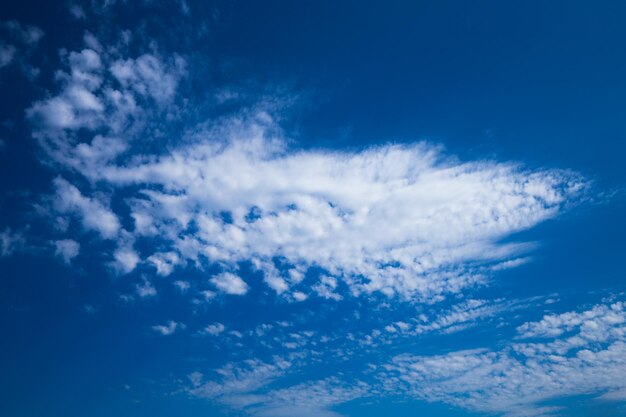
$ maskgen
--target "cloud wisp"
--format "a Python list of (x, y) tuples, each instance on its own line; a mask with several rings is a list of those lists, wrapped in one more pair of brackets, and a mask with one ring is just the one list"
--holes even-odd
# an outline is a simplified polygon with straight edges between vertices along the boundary
[(626, 386), (626, 305), (622, 300), (598, 305), (588, 310), (546, 316), (541, 321), (525, 323), (518, 328), (520, 341), (511, 344), (500, 350), (483, 349), (459, 351), (435, 356), (398, 355), (387, 365), (381, 379), (390, 390), (395, 386), (420, 399), (443, 402), (478, 411), (504, 414), (512, 417), (553, 415), (561, 409), (557, 406), (549, 405), (549, 401), (573, 395), (594, 395), (598, 398), (623, 400)]

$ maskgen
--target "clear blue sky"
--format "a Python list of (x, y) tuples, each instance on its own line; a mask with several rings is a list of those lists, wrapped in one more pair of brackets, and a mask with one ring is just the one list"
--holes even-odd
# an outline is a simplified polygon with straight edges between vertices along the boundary
[(56, 2), (26, 0), (0, 5), (0, 415), (16, 417), (205, 416), (319, 417), (436, 416), (626, 416), (626, 210), (624, 156), (626, 148), (626, 3), (569, 1), (269, 2), (167, 0)]

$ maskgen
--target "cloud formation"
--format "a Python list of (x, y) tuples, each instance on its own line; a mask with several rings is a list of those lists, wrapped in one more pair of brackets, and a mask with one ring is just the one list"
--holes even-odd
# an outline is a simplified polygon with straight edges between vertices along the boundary
[(0, 22), (0, 70), (11, 65), (17, 65), (24, 75), (32, 80), (38, 76), (40, 71), (28, 63), (28, 59), (31, 55), (44, 35), (43, 30), (36, 26), (24, 24), (14, 20)]
[(623, 399), (622, 394), (626, 388), (626, 305), (622, 300), (598, 305), (588, 310), (547, 316), (540, 321), (526, 323), (519, 328), (520, 338), (533, 340), (513, 343), (501, 350), (482, 349), (461, 351), (435, 356), (416, 356), (410, 354), (395, 356), (381, 379), (389, 389), (406, 389), (411, 395), (430, 401), (439, 401), (483, 412), (498, 413), (513, 417), (554, 415), (560, 407), (545, 405), (548, 401), (567, 396), (589, 394), (606, 399)]
[[(250, 285), (235, 275), (243, 263), (250, 263), (275, 293), (292, 301), (303, 301), (312, 296), (338, 301), (345, 297), (378, 292), (407, 299), (437, 301), (444, 297), (487, 282), (493, 271), (517, 265), (519, 256), (531, 247), (524, 243), (501, 243), (503, 239), (552, 217), (580, 196), (587, 183), (576, 174), (561, 170), (531, 170), (516, 164), (487, 161), (462, 162), (444, 154), (441, 148), (427, 143), (381, 146), (355, 151), (291, 149), (273, 115), (259, 107), (213, 121), (198, 124), (176, 133), (166, 126), (180, 117), (174, 104), (180, 101), (178, 87), (187, 70), (186, 60), (177, 54), (167, 59), (154, 52), (125, 57), (123, 44), (105, 48), (92, 34), (85, 34), (86, 49), (66, 54), (66, 70), (59, 74), (59, 92), (34, 103), (27, 112), (40, 144), (64, 175), (55, 179), (54, 209), (61, 215), (75, 218), (86, 229), (119, 243), (111, 255), (115, 270), (128, 274), (141, 265), (152, 265), (159, 275), (169, 275), (178, 268), (220, 266), (224, 272), (210, 279), (217, 289), (228, 294), (244, 295)], [(149, 153), (145, 138), (158, 132), (179, 135), (175, 140), (164, 138), (168, 146)], [(152, 242), (153, 251), (137, 251), (134, 246), (143, 240)], [(70, 174), (84, 177), (83, 185), (65, 180)], [(114, 210), (109, 200), (118, 197), (119, 202)]]
[(166, 324), (162, 325), (156, 325), (152, 327), (153, 330), (158, 333), (164, 336), (168, 336), (172, 334), (178, 330), (179, 329), (184, 329), (184, 324), (169, 320)]
[(79, 254), (80, 250), (80, 244), (74, 240), (68, 239), (64, 239), (62, 240), (57, 240), (55, 243), (56, 251), (55, 249), (55, 254), (61, 258), (66, 264), (70, 264), (73, 259)]
[[(591, 393), (606, 399), (625, 398), (625, 303), (604, 303), (585, 311), (555, 314), (518, 326), (515, 340), (501, 348), (465, 350), (431, 356), (408, 354), (383, 356), (381, 349), (401, 339), (454, 334), (517, 308), (515, 301), (466, 298), (466, 293), (489, 282), (495, 273), (527, 263), (535, 243), (516, 240), (515, 235), (557, 216), (584, 197), (589, 182), (572, 171), (531, 167), (513, 162), (486, 160), (461, 161), (433, 143), (389, 143), (358, 149), (299, 149), (281, 128), (279, 111), (262, 103), (205, 122), (189, 109), (189, 91), (181, 91), (189, 70), (189, 56), (163, 53), (155, 44), (141, 48), (129, 47), (133, 35), (125, 31), (114, 44), (103, 45), (93, 34), (86, 33), (82, 50), (60, 52), (63, 67), (56, 72), (56, 87), (34, 102), (25, 113), (45, 157), (42, 161), (59, 174), (52, 180), (52, 192), (45, 200), (55, 256), (68, 265), (85, 250), (104, 251), (104, 264), (116, 274), (134, 274), (123, 300), (160, 299), (171, 294), (161, 290), (162, 277), (174, 276), (175, 296), (205, 307), (216, 299), (236, 302), (247, 296), (278, 297), (283, 305), (300, 307), (316, 301), (332, 308), (359, 296), (388, 307), (389, 300), (428, 304), (454, 299), (448, 308), (376, 322), (376, 326), (347, 333), (342, 326), (327, 334), (309, 329), (291, 329), (292, 323), (261, 324), (246, 331), (219, 317), (204, 320), (192, 333), (218, 345), (253, 340), (275, 356), (226, 363), (209, 375), (193, 372), (186, 392), (257, 416), (335, 416), (334, 406), (359, 398), (400, 394), (485, 412), (506, 413), (511, 416), (548, 415), (557, 409), (542, 403), (566, 395)], [(295, 382), (282, 379), (329, 355), (348, 362), (356, 354), (376, 352), (386, 365), (374, 364), (363, 375), (376, 379), (365, 382), (339, 374)], [(0, 256), (9, 255), (22, 244), (22, 236), (7, 230), (0, 234)], [(18, 25), (11, 29), (20, 42), (34, 46), (44, 34)], [(186, 328), (185, 323), (170, 321), (145, 327), (167, 337)], [(13, 64), (18, 49), (1, 44), (0, 67)], [(238, 95), (223, 90), (212, 95), (220, 105)], [(78, 19), (85, 19), (85, 10), (73, 4), (69, 11)], [(177, 271), (194, 271), (178, 280)]]

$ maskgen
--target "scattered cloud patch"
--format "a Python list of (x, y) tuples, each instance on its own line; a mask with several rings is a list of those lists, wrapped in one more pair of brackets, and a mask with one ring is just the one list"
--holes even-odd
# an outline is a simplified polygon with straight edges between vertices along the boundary
[(0, 233), (0, 255), (2, 257), (11, 255), (15, 252), (20, 250), (24, 248), (26, 244), (26, 240), (23, 233), (14, 231), (9, 228), (7, 228)]
[(77, 241), (69, 239), (64, 239), (62, 240), (57, 240), (55, 243), (55, 255), (62, 259), (65, 264), (70, 264), (73, 259), (79, 254), (80, 250), (80, 245)]
[(134, 250), (129, 247), (121, 247), (116, 250), (113, 255), (114, 259), (113, 265), (114, 269), (118, 271), (123, 274), (126, 274), (131, 272), (135, 269), (138, 264), (140, 260), (139, 256)]
[(5, 41), (0, 41), (0, 69), (12, 65), (16, 65), (26, 77), (32, 80), (38, 76), (40, 71), (28, 63), (30, 57), (44, 35), (43, 30), (36, 26), (23, 24), (15, 20), (0, 22), (0, 31), (6, 34)]
[(116, 237), (120, 229), (120, 223), (116, 215), (108, 208), (106, 204), (91, 197), (84, 196), (77, 187), (71, 184), (60, 176), (53, 180), (56, 192), (53, 203), (55, 209), (62, 214), (69, 214), (75, 216), (86, 230), (92, 230), (97, 232), (104, 238), (110, 239)]
[(16, 54), (16, 49), (14, 46), (0, 43), (0, 69), (12, 63), (14, 58)]
[(216, 371), (218, 378), (214, 381), (204, 382), (199, 372), (190, 375), (193, 386), (189, 388), (189, 393), (195, 397), (212, 399), (236, 408), (243, 408), (249, 405), (251, 400), (254, 400), (254, 392), (268, 385), (279, 377), (283, 376), (293, 363), (278, 357), (271, 362), (264, 362), (257, 359), (251, 359), (241, 363), (230, 363)]
[(529, 322), (519, 327), (521, 338), (539, 338), (544, 340), (513, 343), (501, 350), (484, 349), (454, 352), (442, 355), (432, 356), (398, 355), (388, 364), (381, 380), (390, 387), (404, 387), (408, 393), (424, 400), (448, 403), (477, 411), (491, 413), (502, 413), (508, 416), (544, 416), (556, 414), (560, 408), (541, 406), (547, 401), (574, 395), (596, 395), (605, 398), (618, 397), (626, 388), (626, 381), (623, 377), (626, 373), (626, 304), (619, 302), (598, 305), (588, 310), (547, 316), (539, 322)]
[(177, 280), (173, 283), (177, 289), (181, 292), (184, 293), (190, 289), (191, 287), (190, 283), (187, 281), (179, 280)]
[(32, 45), (36, 44), (43, 38), (44, 34), (43, 30), (38, 27), (31, 25), (25, 25), (15, 20), (0, 23), (0, 26), (4, 29), (9, 32), (11, 36), (19, 42), (28, 45)]
[(141, 283), (136, 285), (136, 293), (139, 297), (144, 298), (153, 297), (157, 295), (157, 291), (155, 287), (148, 280), (144, 279), (145, 280)]
[(217, 336), (225, 330), (225, 326), (221, 323), (214, 323), (209, 325), (204, 328), (203, 333), (213, 336)]
[(163, 325), (156, 325), (152, 327), (153, 330), (158, 333), (164, 336), (172, 335), (175, 332), (180, 329), (184, 329), (186, 325), (170, 320), (165, 324)]
[(215, 276), (210, 279), (210, 282), (219, 290), (227, 294), (236, 295), (243, 295), (247, 293), (249, 287), (240, 277), (232, 273), (225, 272)]

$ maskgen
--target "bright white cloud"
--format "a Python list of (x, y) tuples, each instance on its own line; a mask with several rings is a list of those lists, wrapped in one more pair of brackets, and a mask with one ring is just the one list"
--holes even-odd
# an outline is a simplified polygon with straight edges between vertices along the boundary
[(247, 293), (248, 289), (248, 285), (238, 276), (232, 273), (225, 272), (215, 276), (210, 279), (211, 283), (218, 289), (223, 292), (227, 294), (238, 295), (243, 295)]
[[(556, 216), (582, 194), (587, 183), (571, 171), (533, 169), (513, 163), (478, 160), (465, 162), (446, 156), (442, 148), (426, 143), (375, 146), (360, 150), (294, 149), (270, 114), (258, 109), (180, 130), (167, 124), (177, 120), (177, 90), (186, 70), (186, 61), (177, 55), (168, 60), (156, 52), (127, 56), (116, 48), (103, 47), (93, 35), (87, 33), (83, 50), (63, 54), (64, 68), (58, 72), (59, 88), (27, 109), (36, 137), (56, 168), (71, 172), (72, 183), (58, 176), (54, 181), (55, 193), (51, 200), (56, 215), (76, 219), (84, 230), (95, 231), (101, 239), (116, 241), (109, 253), (113, 269), (128, 274), (143, 264), (152, 266), (158, 275), (167, 276), (182, 267), (218, 266), (224, 271), (242, 271), (242, 264), (251, 265), (275, 295), (290, 301), (303, 301), (312, 296), (334, 301), (378, 292), (408, 300), (434, 302), (487, 282), (493, 272), (527, 263), (532, 243), (501, 243), (517, 232), (525, 230)], [(407, 393), (429, 401), (441, 401), (486, 412), (507, 412), (511, 415), (539, 415), (553, 411), (535, 404), (564, 395), (604, 391), (604, 398), (623, 398), (626, 375), (623, 302), (597, 306), (588, 311), (553, 315), (518, 327), (518, 342), (499, 350), (471, 350), (435, 356), (397, 355), (385, 368), (377, 392)], [(357, 380), (348, 385), (335, 377), (279, 388), (271, 386), (294, 366), (294, 361), (274, 357), (270, 360), (253, 359), (219, 368), (211, 381), (198, 372), (190, 374), (190, 393), (263, 416), (335, 416), (333, 406), (368, 394), (374, 388)], [(455, 332), (512, 307), (512, 303), (469, 300), (451, 308), (444, 314), (392, 321), (362, 338), (349, 333), (346, 338), (355, 345), (429, 333)], [(288, 335), (278, 334), (263, 346), (281, 345), (299, 356), (306, 348), (319, 355), (331, 338), (295, 330)], [(220, 293), (244, 296), (251, 287), (236, 273), (221, 272), (207, 280)], [(181, 293), (193, 289), (192, 303), (201, 304), (217, 297), (215, 292), (205, 289), (206, 282), (173, 281)], [(81, 248), (74, 239), (56, 240), (56, 254), (69, 264)], [(135, 288), (136, 297), (155, 297), (158, 291), (146, 277)], [(0, 234), (2, 256), (11, 252), (19, 242), (8, 231)], [(172, 320), (151, 329), (168, 336), (185, 326)], [(0, 45), (0, 67), (13, 61), (16, 50)], [(261, 339), (276, 326), (261, 325), (244, 336)], [(200, 331), (217, 336), (227, 329), (216, 321)], [(230, 101), (237, 93), (220, 93), (217, 101)], [(23, 35), (24, 42), (38, 42), (35, 32)], [(134, 244), (144, 238), (152, 244), (141, 246), (141, 257)], [(82, 9), (72, 9), (76, 19), (84, 16)], [(233, 330), (227, 333), (239, 339), (245, 335)], [(339, 354), (350, 357), (352, 349)]]
[[(37, 126), (34, 134), (54, 161), (84, 176), (91, 187), (77, 187), (60, 178), (54, 181), (57, 188), (56, 210), (76, 214), (86, 229), (99, 231), (103, 238), (113, 238), (121, 231), (120, 216), (109, 209), (99, 189), (121, 196), (122, 213), (129, 213), (134, 223), (129, 240), (150, 239), (157, 251), (144, 254), (160, 275), (169, 275), (181, 266), (219, 265), (234, 272), (246, 261), (263, 274), (263, 280), (278, 296), (297, 301), (313, 296), (334, 300), (378, 292), (386, 295), (431, 302), (487, 282), (494, 271), (519, 265), (532, 244), (502, 242), (506, 237), (553, 217), (580, 195), (586, 183), (569, 171), (526, 169), (516, 164), (485, 161), (463, 162), (445, 156), (440, 148), (429, 144), (387, 145), (356, 151), (290, 149), (277, 123), (263, 110), (247, 110), (238, 115), (188, 128), (178, 143), (159, 148), (157, 153), (146, 153), (141, 134), (151, 122), (164, 131), (173, 114), (180, 79), (185, 75), (185, 60), (177, 56), (167, 60), (154, 53), (129, 58), (101, 46), (92, 36), (85, 36), (87, 48), (67, 55), (67, 70), (60, 75), (60, 93), (33, 104), (28, 113)], [(241, 295), (247, 293), (248, 285), (241, 278), (227, 272), (210, 280), (222, 292)], [(124, 271), (131, 272), (141, 260), (121, 254), (135, 253), (130, 244), (112, 254)], [(93, 132), (93, 138), (78, 140), (77, 130)]]
[[(151, 114), (161, 118), (165, 112), (168, 121), (173, 118), (168, 109), (174, 96), (178, 82), (185, 71), (185, 62), (181, 57), (165, 60), (154, 54), (144, 54), (137, 58), (120, 58), (121, 51), (119, 46), (104, 49), (100, 43), (90, 32), (84, 38), (86, 47), (82, 50), (63, 54), (65, 58), (65, 70), (57, 73), (61, 90), (47, 98), (36, 102), (27, 110), (27, 115), (36, 127), (34, 134), (52, 161), (91, 176), (88, 172), (98, 169), (98, 162), (104, 162), (115, 157), (125, 149), (129, 139), (145, 134), (144, 128)], [(103, 133), (85, 142), (78, 133), (84, 129)], [(119, 140), (118, 136), (123, 136), (125, 140)]]
[(104, 238), (115, 238), (120, 228), (120, 224), (116, 215), (103, 203), (93, 198), (84, 196), (76, 187), (61, 177), (57, 177), (54, 181), (56, 192), (54, 200), (54, 206), (58, 212), (76, 215), (85, 229), (97, 231)]
[(158, 274), (162, 276), (166, 276), (171, 274), (175, 266), (181, 262), (177, 253), (173, 252), (168, 252), (166, 253), (159, 253), (152, 255), (147, 259), (150, 263), (154, 265), (156, 269)]
[(571, 312), (555, 315), (545, 315), (541, 321), (526, 323), (518, 328), (521, 338), (553, 338), (578, 329), (579, 332), (589, 339), (602, 340), (607, 337), (613, 326), (620, 325), (620, 326), (626, 322), (626, 316), (623, 303), (616, 303), (612, 305), (598, 305), (589, 310), (582, 312)]
[[(499, 244), (502, 238), (552, 217), (579, 192), (584, 184), (576, 177), (564, 171), (525, 171), (514, 165), (484, 162), (460, 163), (445, 160), (436, 148), (426, 145), (380, 147), (359, 153), (285, 151), (283, 142), (263, 138), (266, 129), (259, 126), (253, 129), (258, 137), (240, 141), (216, 142), (208, 136), (199, 144), (181, 148), (157, 159), (146, 156), (138, 159), (147, 161), (125, 166), (108, 165), (99, 170), (100, 178), (117, 187), (138, 186), (149, 187), (132, 203), (133, 217), (139, 219), (137, 233), (159, 233), (182, 258), (230, 264), (234, 269), (238, 262), (250, 260), (263, 271), (265, 282), (280, 295), (301, 283), (285, 270), (279, 270), (272, 260), (279, 257), (303, 271), (316, 264), (327, 271), (316, 286), (315, 292), (322, 297), (339, 299), (337, 279), (343, 280), (354, 295), (376, 291), (408, 297), (431, 298), (483, 282), (489, 270), (480, 266), (511, 260), (530, 247), (522, 244)], [(226, 133), (235, 135), (241, 132), (236, 129)], [(193, 232), (187, 231), (190, 224), (195, 226)]]
[(113, 254), (114, 261), (113, 264), (114, 269), (124, 274), (132, 272), (136, 267), (140, 261), (139, 255), (132, 248), (128, 247), (119, 247)]

